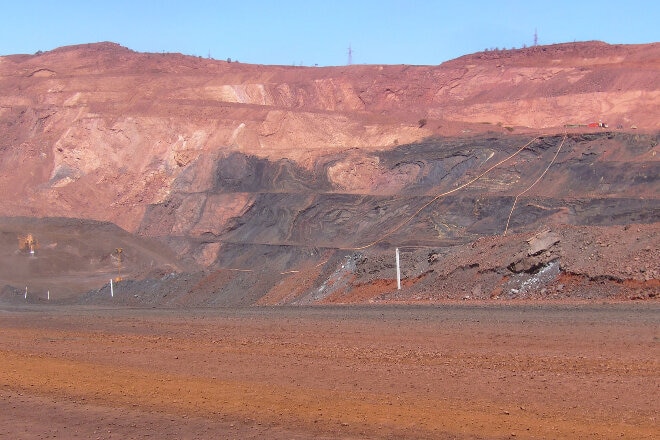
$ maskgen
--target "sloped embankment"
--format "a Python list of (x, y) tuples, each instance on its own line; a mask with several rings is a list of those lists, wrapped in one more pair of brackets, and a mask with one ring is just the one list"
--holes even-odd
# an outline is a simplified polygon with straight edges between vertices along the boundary
[[(32, 264), (29, 272), (5, 279), (16, 299), (26, 281), (38, 279), (41, 286), (67, 287), (70, 295), (93, 288), (81, 301), (176, 306), (229, 306), (256, 304), (307, 304), (340, 302), (431, 301), (462, 299), (572, 298), (655, 298), (660, 280), (658, 222), (660, 218), (658, 137), (606, 132), (545, 137), (494, 136), (465, 139), (433, 139), (380, 152), (350, 152), (325, 156), (306, 169), (291, 160), (272, 161), (234, 153), (220, 158), (214, 163), (211, 190), (189, 193), (184, 182), (176, 182), (168, 200), (148, 207), (140, 231), (141, 239), (109, 225), (96, 227), (71, 220), (62, 225), (75, 240), (48, 238), (46, 220), (31, 220), (31, 227), (44, 240), (41, 259), (51, 252), (51, 268)], [(111, 299), (107, 280), (119, 267), (113, 252), (117, 247), (125, 247), (124, 280), (115, 287), (116, 297)], [(403, 290), (397, 291), (393, 249), (401, 248)], [(69, 272), (52, 269), (65, 261)], [(70, 284), (75, 277), (86, 283)], [(6, 239), (15, 244), (16, 234)]]
[[(190, 256), (203, 255), (211, 264), (183, 295), (167, 296), (167, 303), (211, 304), (357, 302), (377, 300), (413, 300), (534, 297), (548, 293), (550, 297), (649, 296), (645, 289), (657, 290), (658, 272), (652, 250), (658, 250), (657, 223), (660, 218), (659, 184), (660, 163), (656, 158), (657, 138), (630, 134), (601, 133), (535, 138), (494, 136), (468, 139), (436, 139), (370, 154), (334, 155), (320, 159), (310, 170), (285, 160), (275, 162), (234, 154), (220, 159), (216, 165), (214, 189), (202, 195), (195, 194), (196, 215), (190, 215), (189, 195), (176, 193), (168, 202), (148, 208), (143, 231), (168, 230), (161, 238), (181, 248), (184, 242)], [(240, 216), (229, 218), (221, 228), (203, 229), (220, 201), (234, 199), (246, 201)], [(382, 293), (395, 290), (394, 247), (404, 249), (404, 289), (389, 296)], [(559, 241), (523, 257), (528, 241), (545, 232), (557, 235)], [(174, 238), (167, 224), (186, 224), (186, 231)], [(483, 248), (485, 239), (499, 244), (491, 249)], [(161, 295), (163, 286), (159, 284), (153, 295)], [(352, 176), (361, 183), (349, 187)], [(176, 221), (184, 215), (189, 222)]]

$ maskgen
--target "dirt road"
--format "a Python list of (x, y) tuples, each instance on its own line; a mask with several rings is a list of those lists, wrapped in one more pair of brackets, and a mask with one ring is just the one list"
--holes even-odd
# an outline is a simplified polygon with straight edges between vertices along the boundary
[(658, 417), (660, 409), (660, 305), (653, 303), (606, 305), (510, 305), (499, 306), (252, 308), (248, 309), (182, 310), (75, 308), (31, 306), (0, 309), (0, 438), (117, 438), (269, 438), (273, 439), (308, 438), (600, 438), (659, 438)]

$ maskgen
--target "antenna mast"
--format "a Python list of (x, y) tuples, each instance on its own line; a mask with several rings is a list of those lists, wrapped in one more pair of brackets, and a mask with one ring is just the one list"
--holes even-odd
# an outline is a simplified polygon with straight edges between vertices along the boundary
[(536, 46), (538, 45), (538, 37), (537, 30), (535, 27), (534, 37), (534, 41), (533, 45)]
[(349, 43), (348, 54), (348, 65), (352, 65), (352, 57), (353, 53), (351, 45)]

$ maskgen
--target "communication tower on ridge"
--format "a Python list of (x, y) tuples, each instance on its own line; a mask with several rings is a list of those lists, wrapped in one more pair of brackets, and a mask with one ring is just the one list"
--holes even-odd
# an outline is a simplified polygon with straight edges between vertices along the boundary
[(348, 52), (348, 65), (352, 65), (353, 61), (352, 62), (352, 57), (353, 53), (351, 45), (349, 43)]

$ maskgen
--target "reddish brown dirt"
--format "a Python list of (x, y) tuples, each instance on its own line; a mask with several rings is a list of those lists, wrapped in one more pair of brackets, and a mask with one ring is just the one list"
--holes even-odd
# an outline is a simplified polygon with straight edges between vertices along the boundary
[[(28, 286), (36, 303), (51, 293), (59, 300), (87, 294), (91, 303), (121, 269), (115, 248), (124, 248), (122, 304), (200, 306), (369, 301), (393, 284), (391, 249), (408, 246), (403, 278), (406, 293), (381, 299), (401, 301), (543, 295), (571, 296), (574, 292), (556, 280), (557, 271), (582, 277), (579, 296), (656, 298), (659, 277), (660, 157), (657, 78), (660, 65), (660, 44), (624, 45), (584, 42), (473, 54), (435, 66), (357, 66), (314, 68), (251, 65), (172, 54), (138, 53), (112, 43), (71, 46), (44, 53), (0, 57), (0, 300), (15, 302)], [(562, 239), (539, 254), (525, 255), (524, 240), (548, 228)], [(34, 233), (42, 247), (29, 259), (17, 249), (17, 237)], [(493, 249), (471, 242), (490, 237)], [(589, 123), (602, 120), (611, 127), (588, 127)], [(534, 277), (541, 269), (549, 272), (545, 278)]]
[[(660, 45), (618, 46), (589, 42), (474, 54), (437, 66), (363, 66), (316, 68), (247, 65), (168, 54), (139, 54), (110, 43), (73, 46), (33, 56), (0, 56), (0, 216), (0, 229), (0, 438), (271, 438), (657, 438), (660, 281), (658, 68)], [(492, 173), (410, 217), (433, 197), (462, 187), (495, 163), (503, 163)], [(33, 232), (41, 244), (35, 256), (17, 249), (17, 237)], [(392, 249), (402, 247), (403, 290), (396, 290)], [(264, 308), (195, 310), (191, 306), (246, 306), (256, 303)], [(368, 308), (335, 308), (328, 303), (382, 303)], [(107, 281), (121, 270), (123, 278), (111, 299)], [(180, 306), (178, 311), (122, 308), (130, 306)], [(320, 308), (265, 307), (270, 305), (326, 303)], [(412, 302), (441, 304), (441, 308), (405, 306)], [(585, 126), (600, 119), (610, 124), (608, 129)], [(502, 161), (528, 141), (528, 148)]]
[[(353, 150), (364, 153), (391, 148), (435, 136), (470, 136), (483, 132), (548, 134), (566, 131), (565, 124), (580, 125), (570, 131), (603, 131), (585, 126), (601, 120), (621, 129), (655, 133), (660, 127), (657, 116), (658, 89), (657, 84), (660, 44), (634, 45), (609, 45), (597, 42), (583, 42), (470, 55), (436, 66), (354, 66), (315, 68), (249, 65), (173, 54), (137, 53), (113, 43), (101, 43), (65, 47), (41, 54), (0, 57), (0, 192), (0, 215), (65, 216), (110, 221), (133, 233), (140, 228), (148, 205), (165, 202), (173, 189), (183, 189), (190, 194), (206, 191), (213, 183), (213, 163), (220, 157), (239, 152), (275, 161), (285, 158), (311, 170), (321, 157)], [(249, 206), (249, 197), (215, 198), (199, 227), (215, 231)], [(193, 196), (166, 230), (142, 226), (149, 236), (180, 232), (195, 218)], [(349, 191), (362, 190), (366, 179), (350, 179), (347, 173), (356, 161), (338, 162), (329, 179)], [(362, 176), (378, 170), (377, 164), (365, 161), (359, 169)]]
[(382, 293), (392, 291), (397, 288), (397, 284), (396, 280), (388, 279), (383, 280), (379, 279), (367, 284), (358, 284), (351, 287), (350, 292), (340, 291), (333, 293), (323, 300), (322, 303), (329, 304), (357, 304), (369, 302)]
[(640, 305), (423, 307), (295, 308), (190, 311), (74, 309), (35, 307), (3, 310), (0, 315), (0, 437), (29, 439), (44, 438), (454, 438), (466, 439), (530, 438), (658, 438), (660, 308), (649, 303)]
[(563, 301), (599, 301), (644, 300), (655, 301), (660, 300), (660, 230), (655, 222), (649, 225), (593, 227), (557, 225), (535, 232), (483, 237), (474, 242), (445, 249), (419, 248), (404, 248), (401, 254), (402, 290), (397, 290), (394, 252), (363, 251), (362, 255), (356, 258), (356, 270), (344, 276), (350, 281), (318, 302), (348, 304), (365, 303), (444, 303), (455, 300), (505, 302), (512, 300)]

